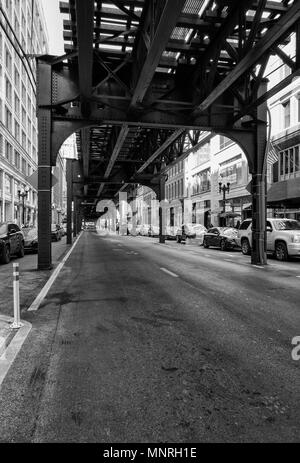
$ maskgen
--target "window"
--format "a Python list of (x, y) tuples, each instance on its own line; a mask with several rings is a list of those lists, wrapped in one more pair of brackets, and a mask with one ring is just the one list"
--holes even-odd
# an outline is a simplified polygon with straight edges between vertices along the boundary
[(11, 83), (7, 77), (6, 75), (5, 80), (5, 91), (6, 99), (9, 103), (11, 106), (12, 102), (12, 87)]
[(18, 122), (16, 120), (15, 123), (15, 137), (18, 142), (20, 142), (20, 126)]
[(15, 86), (19, 92), (20, 82), (20, 75), (17, 68), (16, 67), (15, 65), (14, 72), (14, 82)]
[(11, 179), (9, 175), (5, 174), (5, 190), (6, 194), (11, 194)]
[(220, 164), (220, 169), (219, 174), (221, 183), (225, 183), (229, 182), (232, 185), (237, 185), (241, 183), (242, 181), (242, 162), (241, 155), (238, 155)]
[(193, 153), (192, 162), (192, 168), (194, 168), (203, 164), (208, 161), (209, 161), (210, 157), (210, 143), (205, 143), (197, 149), (197, 151)]
[[(300, 171), (299, 160), (299, 156), (300, 144), (291, 148), (284, 150), (279, 153), (279, 162), (277, 165), (278, 172), (280, 176), (284, 178), (288, 178), (296, 175)], [(273, 171), (273, 182), (276, 176)], [(278, 182), (278, 176), (277, 179)]]
[(20, 153), (16, 151), (15, 152), (15, 165), (18, 170), (20, 170)]
[(5, 65), (7, 70), (10, 76), (12, 73), (12, 58), (10, 53), (8, 49), (6, 47), (5, 58)]
[(200, 172), (193, 176), (192, 181), (192, 194), (196, 194), (204, 192), (209, 191), (211, 187), (210, 176), (210, 168), (209, 168)]
[(12, 145), (8, 142), (6, 142), (6, 151), (5, 156), (8, 161), (10, 162), (8, 163), (12, 163)]
[(4, 135), (0, 134), (0, 155), (4, 156), (3, 155), (3, 136)]
[(284, 128), (286, 128), (290, 127), (291, 120), (290, 117), (290, 100), (289, 100), (282, 104), (283, 110), (283, 118)]
[(14, 98), (15, 102), (14, 100), (14, 106), (15, 116), (16, 114), (19, 118), (20, 112), (20, 100), (16, 94), (15, 92)]
[(224, 136), (220, 135), (219, 139), (220, 145), (220, 150), (221, 150), (234, 143), (233, 142), (231, 139), (230, 139)]
[(25, 176), (26, 174), (27, 164), (25, 159), (22, 159), (22, 172)]
[(26, 135), (24, 131), (22, 129), (22, 146), (25, 151), (26, 149)]
[(12, 130), (12, 114), (10, 110), (6, 107), (5, 112), (5, 124), (7, 128), (11, 133)]

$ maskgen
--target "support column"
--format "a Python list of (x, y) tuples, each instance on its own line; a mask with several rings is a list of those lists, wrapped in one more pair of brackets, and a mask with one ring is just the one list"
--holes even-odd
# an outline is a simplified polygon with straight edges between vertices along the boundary
[(78, 201), (76, 197), (77, 196), (74, 196), (73, 201), (73, 237), (75, 238), (77, 235), (77, 216), (78, 212), (77, 209), (78, 205)]
[[(267, 106), (265, 102), (257, 108), (257, 121), (254, 137), (254, 168), (252, 172), (252, 246), (251, 263), (257, 265), (263, 265), (267, 264), (266, 245), (266, 164), (267, 130)], [(267, 91), (267, 81), (263, 81), (260, 87), (258, 97)]]
[(164, 244), (165, 244), (166, 219), (166, 214), (165, 193), (165, 189), (166, 175), (162, 174), (160, 178), (159, 189), (159, 193), (158, 197), (159, 201), (159, 243)]
[(5, 222), (5, 173), (3, 169), (2, 171), (2, 213), (1, 222)]
[[(47, 109), (41, 109), (39, 106), (38, 115), (38, 131), (39, 135), (38, 140), (38, 244), (38, 270), (52, 269), (51, 238), (51, 189), (52, 185), (51, 152), (52, 148), (51, 131), (51, 110)], [(38, 61), (38, 105), (51, 104), (51, 65)]]
[(67, 189), (67, 244), (70, 245), (72, 244), (72, 200), (73, 184), (72, 179), (73, 181), (73, 169), (72, 167), (73, 163), (72, 159), (67, 159), (66, 169)]

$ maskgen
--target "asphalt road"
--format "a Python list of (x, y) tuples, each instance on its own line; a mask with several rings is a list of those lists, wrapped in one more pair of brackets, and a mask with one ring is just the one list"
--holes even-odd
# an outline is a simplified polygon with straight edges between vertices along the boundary
[(299, 363), (291, 358), (292, 338), (300, 335), (299, 298), (300, 261), (280, 263), (271, 259), (265, 268), (251, 267), (250, 259), (239, 252), (227, 252), (171, 243), (160, 245), (156, 240), (140, 237), (100, 237), (94, 232), (84, 232), (66, 264), (37, 313), (24, 313), (23, 317), (34, 325), (0, 390), (0, 442), (142, 442), (165, 443), (214, 442), (261, 442), (300, 441), (299, 381)]

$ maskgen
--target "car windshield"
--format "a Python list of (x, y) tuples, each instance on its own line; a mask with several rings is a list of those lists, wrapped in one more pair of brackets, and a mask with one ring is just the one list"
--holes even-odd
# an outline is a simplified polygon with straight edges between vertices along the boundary
[(295, 220), (277, 220), (273, 222), (273, 223), (276, 230), (300, 230), (300, 222)]
[(22, 231), (25, 237), (31, 239), (29, 238), (33, 238), (37, 236), (37, 229), (35, 228), (26, 228), (22, 229)]
[(0, 235), (6, 234), (7, 232), (7, 224), (3, 223), (1, 223), (0, 226)]

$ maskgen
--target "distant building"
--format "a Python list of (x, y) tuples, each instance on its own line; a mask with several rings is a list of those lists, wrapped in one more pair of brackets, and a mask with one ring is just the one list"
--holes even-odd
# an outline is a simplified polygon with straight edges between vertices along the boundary
[[(48, 41), (44, 17), (39, 2), (33, 2), (29, 0), (6, 0), (0, 2), (2, 9), (0, 16), (1, 23), (0, 32), (0, 222), (11, 220), (21, 224), (24, 216), (25, 223), (36, 223), (37, 215), (37, 191), (26, 179), (37, 169), (37, 148), (38, 150), (36, 107), (36, 66), (35, 59), (26, 55), (47, 54)], [(26, 190), (29, 190), (25, 199)]]

